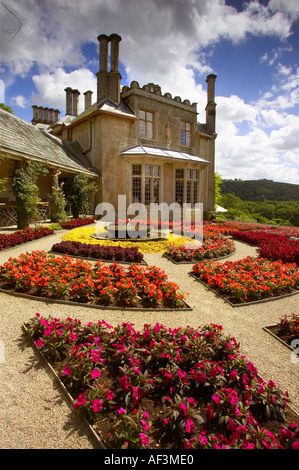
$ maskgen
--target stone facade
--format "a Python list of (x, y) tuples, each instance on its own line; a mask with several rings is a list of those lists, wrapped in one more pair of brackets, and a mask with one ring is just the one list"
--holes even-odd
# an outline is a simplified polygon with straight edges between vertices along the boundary
[[(65, 141), (78, 142), (91, 164), (99, 170), (99, 188), (94, 200), (94, 207), (101, 202), (109, 202), (117, 209), (118, 195), (126, 195), (127, 205), (134, 203), (143, 203), (148, 207), (152, 202), (170, 204), (174, 202), (203, 203), (206, 219), (214, 212), (214, 166), (216, 133), (215, 128), (216, 109), (215, 96), (215, 75), (211, 74), (207, 78), (206, 123), (197, 123), (197, 103), (192, 103), (177, 96), (172, 97), (170, 93), (163, 94), (159, 85), (151, 83), (141, 87), (135, 80), (128, 86), (121, 87), (121, 76), (119, 70), (119, 45), (122, 38), (116, 34), (98, 36), (99, 44), (99, 71), (97, 75), (97, 101), (92, 104), (92, 95), (90, 91), (85, 92), (85, 111), (78, 116), (78, 90), (66, 89), (66, 117), (61, 119), (51, 126), (50, 132)], [(110, 45), (110, 70), (108, 63)]]

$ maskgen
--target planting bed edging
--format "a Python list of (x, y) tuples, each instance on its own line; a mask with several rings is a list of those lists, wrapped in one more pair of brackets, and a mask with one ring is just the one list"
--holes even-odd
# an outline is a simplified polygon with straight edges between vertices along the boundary
[(201, 259), (203, 260), (185, 261), (176, 261), (171, 258), (168, 254), (164, 253), (163, 256), (173, 263), (177, 265), (188, 264), (196, 264), (200, 262), (208, 260), (211, 261), (216, 261), (225, 259), (231, 257), (236, 252), (236, 248), (233, 252), (227, 255), (219, 257), (207, 258)]
[(0, 288), (0, 293), (11, 295), (15, 297), (20, 297), (32, 300), (44, 302), (49, 303), (55, 303), (74, 306), (78, 307), (93, 308), (105, 310), (115, 310), (136, 311), (140, 311), (144, 312), (151, 311), (157, 312), (170, 311), (192, 311), (193, 309), (185, 300), (181, 300), (186, 307), (166, 308), (158, 307), (160, 308), (150, 307), (132, 307), (122, 306), (124, 307), (116, 306), (108, 306), (96, 304), (91, 304), (69, 301), (64, 300), (60, 299), (53, 299), (45, 297), (40, 297), (22, 293), (7, 290)]
[[(72, 407), (74, 403), (74, 400), (60, 379), (51, 365), (46, 359), (44, 355), (39, 351), (34, 342), (26, 327), (25, 322), (22, 326), (22, 329), (30, 345), (39, 358), (41, 359), (55, 380), (58, 384), (68, 401), (70, 406)], [(107, 449), (101, 440), (97, 433), (93, 428), (85, 416), (83, 416), (83, 420), (85, 425), (89, 431), (91, 435), (96, 441), (101, 449)], [(72, 410), (73, 413), (73, 407)]]
[(294, 348), (283, 340), (281, 338), (271, 331), (271, 329), (275, 328), (279, 325), (276, 324), (274, 325), (269, 325), (265, 327), (263, 327), (263, 330), (270, 334), (272, 336), (281, 343), (292, 351), (295, 351), (295, 348)]
[(269, 297), (267, 298), (254, 301), (241, 303), (233, 303), (231, 302), (226, 298), (220, 294), (214, 289), (199, 279), (196, 275), (191, 272), (187, 273), (205, 287), (211, 291), (216, 295), (229, 304), (233, 307), (239, 307), (258, 304), (266, 302), (273, 301), (289, 297), (295, 295), (299, 294), (299, 291), (286, 294), (279, 296), (273, 297)]

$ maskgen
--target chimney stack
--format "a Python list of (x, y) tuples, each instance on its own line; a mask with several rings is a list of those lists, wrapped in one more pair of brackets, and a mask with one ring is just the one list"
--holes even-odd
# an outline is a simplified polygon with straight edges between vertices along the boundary
[(68, 87), (64, 90), (66, 93), (66, 115), (72, 115), (72, 88)]
[(89, 91), (84, 92), (85, 102), (85, 110), (87, 110), (92, 104), (92, 96), (93, 92), (91, 90), (87, 90)]
[(74, 90), (72, 90), (72, 115), (74, 116), (78, 116), (79, 112), (79, 98), (80, 92), (76, 89)]
[[(121, 37), (116, 34), (112, 34), (109, 36), (102, 34), (97, 37), (100, 44), (100, 50), (99, 71), (97, 74), (97, 102), (99, 103), (107, 99), (109, 99), (117, 104), (120, 102), (120, 87), (121, 75), (119, 72), (119, 42), (121, 41)], [(108, 71), (108, 46), (110, 41), (111, 43), (111, 58), (110, 71)]]
[(45, 107), (34, 105), (32, 106), (33, 110), (33, 117), (32, 121), (31, 121), (33, 125), (42, 124), (52, 125), (53, 124), (60, 119), (60, 112), (59, 110), (55, 110), (52, 108)]
[(209, 74), (211, 75), (208, 75), (206, 80), (207, 84), (207, 95), (206, 118), (206, 122), (207, 130), (210, 132), (215, 133), (216, 125), (215, 127), (216, 119), (216, 114), (215, 91), (215, 81), (217, 77), (217, 76), (213, 74)]

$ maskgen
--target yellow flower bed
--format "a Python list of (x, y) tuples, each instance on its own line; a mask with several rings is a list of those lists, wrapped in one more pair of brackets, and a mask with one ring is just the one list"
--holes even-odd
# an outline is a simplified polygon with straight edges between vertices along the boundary
[(130, 247), (134, 247), (138, 248), (140, 252), (145, 253), (164, 253), (170, 245), (181, 246), (186, 243), (190, 243), (191, 241), (189, 238), (177, 236), (172, 234), (169, 234), (168, 238), (163, 240), (155, 241), (143, 241), (137, 242), (123, 241), (115, 242), (108, 240), (102, 240), (96, 239), (90, 236), (97, 230), (97, 234), (101, 229), (95, 226), (90, 227), (82, 227), (71, 230), (70, 232), (63, 236), (63, 241), (75, 241), (88, 244), (114, 245), (118, 245), (124, 248)]

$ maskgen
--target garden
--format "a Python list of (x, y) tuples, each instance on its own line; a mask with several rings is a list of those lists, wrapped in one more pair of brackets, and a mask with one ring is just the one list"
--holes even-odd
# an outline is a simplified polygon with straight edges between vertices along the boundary
[(171, 329), (160, 323), (153, 325), (145, 324), (142, 331), (137, 331), (132, 323), (123, 323), (114, 328), (105, 321), (83, 325), (78, 320), (69, 318), (62, 320), (37, 314), (24, 327), (36, 347), (51, 365), (55, 373), (72, 398), (74, 411), (87, 419), (105, 448), (194, 449), (278, 449), (299, 448), (299, 424), (291, 421), (297, 418), (288, 408), (288, 393), (279, 389), (273, 380), (266, 382), (260, 377), (256, 368), (240, 353), (238, 343), (233, 337), (224, 335), (220, 325), (212, 324), (195, 329), (190, 327)]
[[(160, 323), (146, 323), (142, 331), (137, 331), (132, 323), (125, 322), (112, 326), (104, 320), (85, 324), (74, 318), (45, 317), (37, 314), (22, 326), (34, 347), (52, 367), (59, 381), (72, 397), (74, 411), (86, 419), (106, 448), (193, 449), (276, 449), (299, 448), (298, 415), (291, 409), (287, 391), (283, 391), (271, 380), (265, 383), (256, 369), (240, 352), (237, 340), (224, 334), (222, 326), (214, 323), (194, 328), (189, 326), (170, 328)], [(0, 291), (10, 294), (48, 301), (69, 303), (78, 306), (98, 307), (100, 312), (111, 309), (159, 311), (192, 309), (186, 301), (187, 295), (158, 265), (162, 257), (178, 264), (191, 263), (190, 282), (200, 282), (232, 306), (244, 306), (297, 294), (299, 289), (299, 269), (297, 253), (299, 230), (294, 228), (272, 228), (266, 226), (228, 222), (203, 224), (203, 244), (193, 247), (194, 241), (188, 237), (188, 230), (182, 230), (184, 236), (176, 236), (174, 223), (164, 226), (169, 232), (167, 237), (157, 240), (121, 240), (98, 239), (91, 236), (97, 229), (93, 218), (76, 218), (55, 227), (67, 230), (59, 243), (53, 244), (50, 252), (39, 251), (25, 252), (15, 258), (10, 258), (0, 266)], [(0, 246), (2, 250), (53, 234), (54, 227), (35, 228), (0, 237)], [(271, 330), (289, 346), (298, 336), (298, 314), (283, 316)], [(257, 246), (258, 256), (231, 261), (225, 259), (236, 252), (234, 240)], [(146, 254), (157, 254), (156, 265), (146, 265)]]

